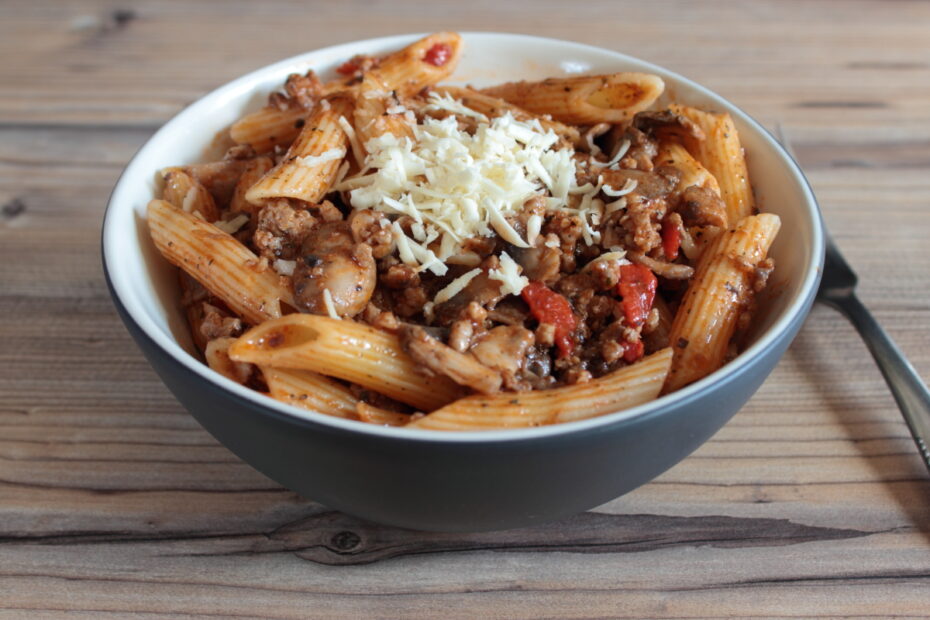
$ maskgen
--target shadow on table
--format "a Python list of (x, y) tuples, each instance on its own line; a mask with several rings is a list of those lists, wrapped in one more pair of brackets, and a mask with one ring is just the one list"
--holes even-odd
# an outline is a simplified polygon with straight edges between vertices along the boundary
[[(889, 495), (907, 515), (913, 527), (930, 541), (930, 478), (913, 442), (905, 423), (889, 392), (881, 398), (880, 406), (868, 409), (862, 406), (861, 399), (875, 395), (864, 391), (862, 381), (856, 381), (852, 365), (857, 364), (856, 372), (873, 373), (883, 390), (886, 386), (865, 345), (861, 343), (853, 327), (831, 309), (817, 306), (788, 353), (796, 358), (813, 389), (840, 426), (844, 428), (848, 438), (875, 475), (875, 480), (869, 479), (861, 482), (885, 482)], [(857, 346), (853, 353), (835, 346), (839, 340), (855, 339)], [(894, 442), (900, 449), (890, 453), (875, 444), (879, 442)], [(810, 326), (813, 321), (819, 322), (820, 331)], [(821, 330), (828, 320), (830, 327), (827, 331)]]

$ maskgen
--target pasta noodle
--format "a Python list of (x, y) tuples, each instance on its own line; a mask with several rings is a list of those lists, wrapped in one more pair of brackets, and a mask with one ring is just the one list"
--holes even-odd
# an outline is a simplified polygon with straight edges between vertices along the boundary
[(663, 92), (664, 84), (658, 76), (640, 73), (619, 73), (602, 76), (583, 76), (564, 78), (551, 78), (538, 82), (513, 82), (494, 87), (482, 89), (482, 93), (503, 99), (532, 113), (551, 115), (554, 119), (567, 123), (591, 124), (598, 123), (617, 123), (629, 120), (637, 113), (649, 107)]
[(476, 395), (461, 399), (408, 424), (412, 427), (437, 430), (454, 430), (458, 431), (526, 427), (580, 420), (594, 417), (647, 402), (657, 397), (667, 376), (672, 357), (671, 349), (665, 348), (635, 364), (588, 382), (550, 390), (511, 394)]
[(672, 324), (669, 340), (676, 353), (666, 387), (667, 391), (675, 390), (705, 376), (722, 365), (739, 317), (752, 293), (754, 270), (765, 259), (768, 249), (781, 226), (778, 216), (771, 214), (744, 217), (731, 229), (722, 233), (704, 253), (698, 265), (697, 271)]
[(147, 216), (151, 236), (157, 248), (169, 261), (183, 269), (212, 293), (224, 301), (236, 314), (255, 324), (281, 316), (281, 304), (295, 305), (292, 294), (276, 273), (260, 266), (259, 258), (234, 238), (208, 223), (175, 207), (162, 199), (149, 202)]
[(692, 142), (694, 154), (701, 163), (713, 176), (719, 185), (720, 194), (726, 204), (729, 222), (734, 223), (743, 217), (753, 214), (755, 210), (755, 202), (744, 155), (736, 129), (728, 113), (716, 114), (699, 110), (695, 108), (673, 104), (670, 109), (685, 116), (698, 125), (706, 136), (705, 140), (696, 143)]
[(418, 371), (414, 363), (403, 350), (397, 337), (360, 323), (315, 315), (292, 314), (273, 321), (267, 321), (249, 331), (230, 349), (230, 357), (235, 360), (267, 366), (308, 370), (353, 382), (424, 410), (433, 410), (461, 396), (461, 390), (445, 377), (428, 377)]
[(300, 134), (290, 148), (280, 164), (268, 172), (248, 190), (245, 197), (249, 202), (259, 203), (270, 198), (284, 197), (299, 199), (308, 202), (317, 202), (325, 195), (332, 183), (348, 147), (348, 136), (339, 123), (339, 118), (351, 114), (352, 102), (342, 96), (326, 100), (329, 106), (317, 108), (307, 120)]

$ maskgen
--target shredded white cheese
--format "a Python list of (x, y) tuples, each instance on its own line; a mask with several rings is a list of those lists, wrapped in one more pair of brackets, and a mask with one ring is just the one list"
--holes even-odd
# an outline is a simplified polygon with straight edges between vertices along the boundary
[(336, 311), (332, 296), (328, 288), (323, 288), (323, 298), (324, 306), (330, 318), (337, 319), (341, 318)]
[(350, 144), (354, 158), (359, 167), (362, 168), (365, 160), (364, 150), (359, 142), (357, 135), (353, 126), (344, 116), (340, 116), (338, 120), (338, 124), (346, 134)]
[(433, 299), (434, 304), (441, 304), (455, 296), (460, 292), (476, 277), (483, 271), (479, 268), (475, 268), (455, 279), (437, 293)]
[(213, 223), (215, 226), (224, 232), (231, 234), (235, 233), (244, 225), (249, 221), (249, 215), (244, 213), (240, 213), (232, 219), (227, 221), (219, 220)]
[(521, 275), (522, 268), (505, 252), (502, 252), (500, 256), (500, 269), (492, 269), (489, 273), (489, 278), (502, 282), (501, 292), (504, 296), (510, 294), (519, 295), (523, 288), (529, 284), (528, 278)]
[[(496, 234), (513, 246), (524, 248), (537, 244), (544, 220), (542, 215), (532, 214), (525, 220), (525, 236), (514, 226), (528, 199), (543, 195), (548, 211), (564, 211), (580, 216), (584, 241), (590, 245), (600, 240), (599, 225), (608, 212), (603, 201), (594, 197), (601, 191), (617, 199), (636, 188), (628, 184), (619, 190), (603, 186), (603, 180), (578, 186), (573, 148), (562, 148), (558, 135), (542, 127), (538, 120), (518, 121), (508, 112), (491, 120), (448, 95), (431, 94), (424, 110), (450, 113), (441, 119), (427, 117), (417, 125), (410, 109), (403, 112), (411, 118), (412, 137), (398, 137), (388, 132), (359, 146), (348, 122), (340, 119), (356, 157), (367, 151), (360, 172), (335, 184), (335, 190), (346, 192), (352, 208), (377, 210), (389, 217), (399, 260), (417, 270), (445, 276), (448, 263), (475, 266), (481, 258), (464, 250), (462, 243), (471, 238)], [(492, 270), (491, 277), (502, 282), (504, 294), (518, 294), (528, 282), (515, 261), (505, 253), (500, 256), (501, 269)], [(448, 284), (433, 301), (440, 304), (468, 285), (476, 269)], [(596, 164), (608, 167), (621, 159), (630, 145), (624, 142), (610, 162)], [(468, 131), (460, 130), (458, 118), (475, 118), (476, 126)], [(616, 210), (619, 199), (610, 204)]]
[(302, 166), (309, 167), (315, 167), (327, 162), (337, 160), (342, 160), (346, 154), (346, 150), (343, 148), (332, 148), (317, 156), (305, 156), (297, 158), (297, 163)]
[(291, 276), (296, 268), (296, 261), (290, 260), (276, 259), (273, 264), (273, 269), (279, 274), (285, 276)]

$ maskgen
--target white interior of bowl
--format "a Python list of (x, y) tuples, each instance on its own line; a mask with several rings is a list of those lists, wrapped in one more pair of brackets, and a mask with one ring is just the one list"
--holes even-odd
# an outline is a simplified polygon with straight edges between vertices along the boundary
[(421, 35), (396, 36), (346, 44), (303, 54), (250, 73), (206, 95), (173, 118), (144, 145), (127, 167), (112, 194), (104, 226), (103, 255), (114, 290), (131, 317), (150, 338), (192, 372), (258, 404), (292, 415), (365, 433), (382, 434), (437, 441), (479, 441), (526, 438), (569, 432), (639, 415), (703, 389), (762, 352), (799, 311), (816, 283), (823, 241), (821, 224), (816, 202), (799, 168), (757, 123), (711, 91), (664, 69), (619, 53), (570, 42), (519, 35), (488, 33), (464, 33), (465, 51), (452, 82), (485, 85), (509, 80), (532, 79), (579, 73), (602, 73), (631, 70), (660, 74), (673, 97), (682, 103), (731, 112), (747, 152), (750, 174), (761, 209), (780, 215), (783, 227), (771, 251), (777, 265), (772, 289), (778, 293), (767, 300), (758, 320), (755, 339), (738, 358), (701, 381), (651, 403), (606, 416), (573, 423), (535, 428), (450, 434), (410, 429), (379, 427), (330, 417), (272, 401), (213, 372), (193, 355), (187, 324), (179, 303), (175, 269), (160, 256), (150, 240), (145, 219), (146, 204), (155, 196), (157, 171), (168, 166), (200, 161), (217, 134), (245, 113), (261, 106), (268, 92), (279, 88), (288, 74), (313, 69), (326, 78), (340, 62), (358, 53), (380, 54), (403, 46)]

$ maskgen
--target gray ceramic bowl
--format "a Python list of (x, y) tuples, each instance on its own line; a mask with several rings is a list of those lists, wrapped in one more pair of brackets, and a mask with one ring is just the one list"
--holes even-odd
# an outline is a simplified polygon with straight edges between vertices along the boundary
[(154, 195), (156, 172), (163, 167), (200, 160), (215, 134), (250, 109), (258, 108), (267, 93), (279, 87), (287, 74), (314, 68), (324, 74), (355, 53), (381, 53), (398, 48), (417, 37), (410, 35), (358, 42), (312, 52), (263, 68), (216, 90), (184, 110), (156, 133), (131, 161), (114, 190), (103, 226), (103, 263), (115, 303), (129, 331), (166, 385), (211, 434), (251, 465), (279, 483), (327, 506), (381, 523), (426, 530), (477, 531), (531, 525), (595, 507), (645, 483), (681, 460), (714, 434), (755, 392), (795, 337), (813, 302), (823, 256), (823, 233), (816, 201), (796, 164), (760, 125), (723, 99), (696, 84), (656, 66), (614, 52), (568, 42), (507, 34), (465, 33), (466, 51), (453, 81), (477, 84), (569, 74), (640, 70), (662, 75), (672, 96), (685, 103), (730, 111), (747, 149), (752, 180), (762, 209), (782, 216), (783, 228), (771, 252), (778, 264), (770, 298), (764, 301), (752, 343), (735, 361), (697, 383), (645, 405), (590, 420), (541, 428), (452, 434), (364, 425), (294, 408), (244, 388), (211, 371), (195, 357), (179, 302), (173, 270), (152, 247), (144, 219), (145, 205)]

